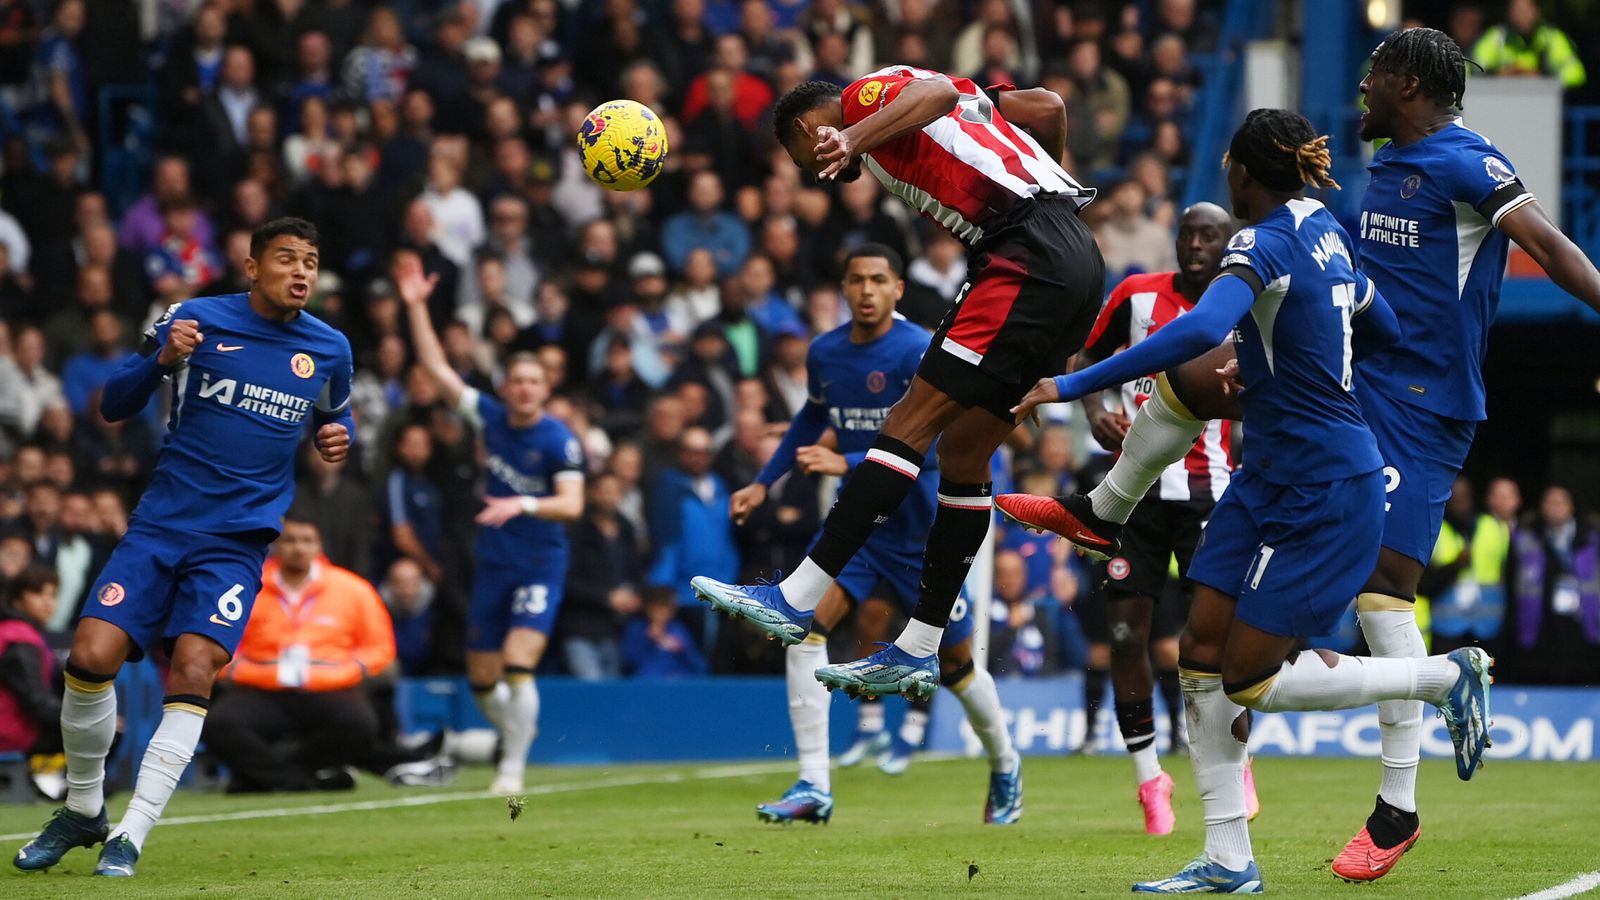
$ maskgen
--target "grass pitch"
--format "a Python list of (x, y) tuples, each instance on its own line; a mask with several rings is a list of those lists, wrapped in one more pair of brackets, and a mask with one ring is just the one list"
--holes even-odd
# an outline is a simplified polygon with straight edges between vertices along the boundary
[[(513, 822), (505, 801), (479, 794), (490, 772), (471, 769), (451, 788), (399, 790), (366, 779), (355, 793), (240, 798), (179, 792), (148, 843), (138, 876), (131, 881), (89, 880), (96, 854), (77, 849), (50, 873), (0, 872), (0, 897), (262, 897), (925, 897), (1127, 897), (1131, 881), (1171, 875), (1200, 850), (1200, 806), (1186, 759), (1165, 761), (1177, 781), (1178, 831), (1166, 839), (1145, 836), (1126, 757), (1083, 758), (1037, 757), (1025, 761), (1026, 812), (1020, 825), (1002, 828), (980, 824), (987, 768), (978, 760), (917, 761), (906, 775), (890, 778), (867, 766), (835, 773), (836, 816), (830, 826), (758, 824), (754, 804), (777, 797), (795, 777), (787, 765), (530, 769), (526, 809)], [(1373, 885), (1346, 885), (1327, 872), (1328, 862), (1369, 812), (1379, 772), (1374, 760), (1261, 759), (1255, 768), (1264, 808), (1252, 831), (1268, 892), (1282, 896), (1508, 898), (1558, 885), (1600, 865), (1600, 765), (1495, 762), (1468, 784), (1458, 783), (1448, 760), (1424, 760), (1421, 782), (1423, 838), (1391, 875)], [(34, 831), (51, 810), (42, 805), (0, 808), (0, 835)], [(255, 813), (255, 818), (186, 822)], [(7, 838), (7, 854), (23, 841)]]

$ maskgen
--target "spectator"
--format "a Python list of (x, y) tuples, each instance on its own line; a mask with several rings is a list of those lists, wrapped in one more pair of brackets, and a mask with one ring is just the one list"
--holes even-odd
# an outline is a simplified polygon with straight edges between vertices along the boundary
[(211, 248), (200, 240), (198, 232), (199, 209), (195, 199), (177, 196), (162, 205), (163, 235), (157, 246), (145, 258), (145, 269), (152, 292), (165, 303), (174, 303), (196, 296), (199, 288), (220, 276), (221, 268)]
[(1572, 42), (1564, 32), (1544, 20), (1537, 0), (1509, 0), (1505, 23), (1489, 28), (1472, 49), (1472, 57), (1489, 75), (1523, 75), (1554, 77), (1568, 90), (1582, 87), (1586, 82), (1586, 70)]
[(786, 332), (805, 334), (805, 327), (794, 307), (781, 291), (772, 261), (762, 254), (754, 254), (746, 260), (739, 274), (743, 295), (750, 298), (748, 309), (750, 317), (765, 335), (775, 335)]
[[(141, 196), (124, 215), (118, 234), (118, 243), (132, 253), (142, 256), (158, 248), (166, 233), (166, 227), (163, 217), (163, 208), (166, 203), (191, 196), (193, 187), (189, 164), (183, 157), (174, 155), (158, 159), (153, 170), (151, 191)], [(215, 231), (209, 217), (202, 212), (197, 212), (193, 235), (203, 246), (214, 246)]]
[[(413, 251), (421, 258), (425, 272), (438, 278), (438, 285), (429, 298), (429, 313), (435, 328), (440, 330), (455, 317), (456, 303), (459, 292), (460, 268), (435, 240), (438, 233), (432, 207), (426, 197), (420, 196), (413, 199), (405, 206), (399, 248)], [(391, 256), (391, 271), (394, 262)]]
[(1095, 235), (1105, 260), (1108, 281), (1114, 282), (1132, 273), (1165, 271), (1177, 268), (1173, 244), (1167, 229), (1150, 217), (1145, 207), (1148, 198), (1142, 185), (1138, 181), (1126, 180), (1112, 187), (1103, 201), (1103, 219), (1095, 229)]
[(1037, 621), (1034, 604), (1026, 597), (1027, 569), (1022, 556), (1014, 550), (1001, 550), (995, 554), (994, 571), (989, 667), (996, 676), (1017, 676), (1028, 677), (1040, 674), (1044, 670), (1047, 660), (1045, 636)]
[[(520, 327), (531, 325), (536, 316), (534, 294), (541, 277), (540, 264), (536, 261), (534, 244), (528, 233), (529, 209), (526, 200), (512, 193), (505, 193), (493, 198), (488, 205), (490, 214), (487, 240), (480, 251), (496, 254), (501, 260), (504, 281), (503, 300)], [(478, 295), (467, 302), (482, 302), (480, 285)]]
[(433, 456), (433, 437), (426, 425), (413, 422), (400, 428), (394, 447), (395, 466), (386, 481), (386, 543), (380, 556), (380, 565), (386, 566), (394, 559), (404, 557), (416, 561), (430, 581), (438, 582), (444, 574), (440, 562), (444, 544), (443, 496), (428, 476), (427, 470)]
[(37, 52), (34, 76), (34, 92), (41, 100), (38, 116), (52, 132), (65, 135), (81, 148), (88, 149), (85, 124), (89, 111), (89, 89), (87, 72), (77, 46), (77, 40), (85, 25), (86, 7), (83, 0), (61, 0), (55, 6), (50, 23), (41, 34)]
[(62, 487), (58, 481), (53, 484), (60, 492), (60, 508), (51, 562), (57, 574), (59, 603), (54, 615), (45, 621), (46, 630), (58, 634), (66, 634), (76, 620), (95, 577), (109, 556), (111, 543), (94, 534), (94, 513), (92, 499), (88, 494)]
[(20, 397), (22, 433), (27, 435), (32, 433), (43, 410), (66, 402), (62, 381), (45, 366), (45, 354), (46, 344), (43, 332), (36, 326), (28, 325), (15, 332), (13, 358), (22, 389)]
[(434, 605), (437, 591), (436, 585), (425, 577), (421, 568), (414, 560), (404, 558), (393, 561), (379, 590), (393, 623), (397, 655), (402, 676), (414, 677), (435, 673)]
[(343, 91), (346, 95), (365, 102), (380, 100), (399, 102), (406, 89), (410, 74), (418, 63), (415, 48), (406, 43), (398, 16), (390, 6), (379, 5), (371, 8), (363, 41), (345, 57), (342, 72)]
[(338, 80), (333, 70), (333, 49), (331, 40), (326, 32), (316, 29), (303, 31), (296, 39), (295, 77), (284, 82), (286, 94), (282, 104), (285, 131), (289, 133), (300, 131), (303, 126), (302, 117), (306, 102), (313, 97), (322, 100), (324, 112), (328, 112), (328, 105), (335, 101), (339, 88)]
[(1473, 509), (1472, 484), (1460, 476), (1455, 480), (1431, 559), (1419, 583), (1418, 595), (1427, 597), (1433, 652), (1442, 653), (1473, 643), (1483, 644), (1498, 638), (1505, 613), (1506, 564), (1511, 548), (1511, 522), (1486, 513), (1478, 514)]
[(691, 208), (675, 214), (667, 219), (662, 228), (662, 249), (669, 266), (676, 271), (685, 272), (691, 251), (702, 248), (711, 251), (718, 277), (726, 277), (736, 272), (750, 252), (750, 237), (747, 225), (735, 214), (722, 209), (724, 195), (721, 180), (715, 172), (701, 171), (691, 177), (688, 201)]
[(256, 72), (254, 56), (247, 47), (236, 45), (226, 48), (216, 88), (202, 103), (203, 128), (200, 137), (208, 151), (197, 158), (202, 164), (201, 188), (208, 197), (219, 199), (225, 196), (233, 181), (243, 170), (249, 141), (248, 124), (251, 114), (262, 102), (255, 85)]
[(1566, 487), (1550, 486), (1544, 492), (1536, 521), (1514, 533), (1505, 650), (1499, 657), (1505, 679), (1518, 683), (1591, 684), (1600, 667), (1600, 528), (1576, 517), (1574, 500)]
[(381, 599), (368, 581), (323, 559), (316, 526), (290, 517), (263, 570), (262, 585), (234, 659), (219, 675), (218, 684), (227, 688), (214, 699), (204, 725), (204, 743), (230, 771), (229, 793), (350, 789), (355, 780), (343, 766), (354, 765), (382, 775), (391, 784), (444, 784), (453, 778), (453, 764), (444, 758), (427, 759), (381, 739), (380, 716), (368, 691), (393, 668), (396, 656), (392, 626)]
[(708, 667), (688, 626), (678, 619), (678, 599), (671, 588), (656, 587), (645, 591), (643, 603), (643, 614), (629, 623), (623, 635), (621, 649), (624, 669), (630, 676), (642, 678), (675, 678), (707, 674)]
[(705, 0), (672, 0), (670, 22), (662, 39), (656, 42), (654, 54), (668, 83), (677, 86), (690, 85), (705, 69), (707, 61), (711, 60), (715, 51), (713, 36), (705, 24)]
[(62, 379), (64, 394), (74, 414), (81, 414), (88, 408), (91, 397), (102, 387), (127, 354), (124, 344), (124, 323), (108, 309), (99, 309), (89, 316), (89, 348), (67, 358), (63, 364)]
[(729, 488), (711, 469), (713, 454), (711, 435), (704, 427), (686, 427), (677, 441), (677, 465), (659, 475), (649, 498), (650, 530), (656, 553), (647, 580), (650, 585), (665, 585), (677, 591), (681, 603), (701, 613), (688, 582), (691, 577), (704, 574), (723, 581), (738, 576), (739, 560), (728, 515)]
[[(1090, 169), (1106, 168), (1114, 164), (1119, 142), (1131, 116), (1131, 97), (1127, 82), (1114, 70), (1104, 65), (1099, 45), (1092, 40), (1078, 40), (1072, 45), (1068, 58), (1074, 94), (1083, 100), (1092, 119), (1088, 121), (1071, 121), (1068, 128), (1088, 129), (1095, 136), (1092, 144), (1074, 144), (1074, 153), (1080, 165)], [(1080, 147), (1086, 150), (1092, 147), (1092, 156), (1080, 151)], [(1069, 107), (1069, 116), (1074, 111), (1075, 107)]]
[(308, 443), (303, 459), (303, 469), (297, 485), (294, 505), (299, 517), (316, 525), (321, 536), (325, 555), (333, 564), (358, 573), (370, 571), (372, 522), (370, 493), (349, 468), (349, 459), (329, 463)]
[(60, 753), (60, 695), (55, 659), (41, 633), (45, 623), (53, 617), (57, 606), (57, 576), (49, 567), (34, 565), (25, 568), (5, 586), (7, 590), (0, 600), (0, 753)]
[(586, 681), (617, 677), (622, 671), (619, 644), (621, 620), (640, 611), (641, 603), (638, 591), (643, 578), (639, 538), (631, 523), (618, 512), (623, 496), (623, 482), (613, 473), (603, 473), (589, 481), (584, 517), (576, 524), (571, 565), (557, 629), (564, 662), (573, 676)]

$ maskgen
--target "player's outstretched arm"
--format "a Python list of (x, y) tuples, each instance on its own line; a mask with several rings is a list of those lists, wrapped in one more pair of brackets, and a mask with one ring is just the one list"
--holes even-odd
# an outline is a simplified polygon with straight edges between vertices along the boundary
[(401, 251), (396, 258), (396, 289), (406, 307), (413, 340), (419, 361), (439, 388), (446, 403), (453, 408), (457, 406), (467, 385), (449, 364), (440, 341), (433, 327), (428, 309), (427, 302), (438, 282), (438, 276), (425, 273), (419, 256), (409, 251)]
[(1504, 216), (1498, 226), (1503, 231), (1536, 261), (1557, 285), (1594, 310), (1600, 313), (1600, 274), (1591, 260), (1555, 225), (1541, 205), (1536, 201), (1522, 205)]
[(130, 356), (115, 371), (104, 386), (101, 398), (101, 414), (109, 421), (121, 421), (141, 412), (156, 389), (173, 368), (188, 358), (204, 339), (197, 320), (183, 319), (165, 322), (147, 335), (146, 343), (141, 353)]
[(1110, 358), (1073, 373), (1040, 380), (1012, 411), (1019, 422), (1042, 403), (1071, 401), (1089, 392), (1108, 388), (1153, 372), (1164, 371), (1207, 352), (1222, 342), (1253, 305), (1256, 289), (1242, 277), (1225, 273), (1212, 282), (1190, 313), (1179, 317), (1142, 342)]
[(819, 179), (829, 180), (845, 169), (853, 159), (905, 134), (918, 130), (949, 113), (959, 102), (959, 92), (947, 77), (918, 78), (905, 84), (896, 95), (879, 110), (841, 131), (826, 125), (817, 130), (817, 154), (824, 166), (818, 174)]
[(999, 93), (997, 103), (1002, 118), (1029, 131), (1047, 153), (1058, 163), (1064, 158), (1067, 133), (1067, 120), (1064, 101), (1058, 94), (1046, 88), (1036, 87), (1031, 89), (1003, 91)]

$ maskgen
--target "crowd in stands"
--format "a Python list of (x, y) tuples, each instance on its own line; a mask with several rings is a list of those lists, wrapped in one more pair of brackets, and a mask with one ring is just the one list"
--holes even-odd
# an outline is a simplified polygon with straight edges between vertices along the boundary
[[(1216, 48), (1218, 2), (1032, 2), (1021, 0), (609, 0), (473, 0), (452, 5), (431, 0), (165, 0), (139, 4), (0, 0), (0, 320), (0, 577), (9, 610), (57, 642), (70, 626), (157, 457), (165, 408), (113, 423), (98, 414), (100, 385), (170, 303), (243, 289), (249, 231), (281, 213), (305, 216), (321, 229), (322, 271), (310, 309), (348, 334), (356, 356), (357, 453), (339, 465), (305, 453), (294, 514), (318, 526), (326, 559), (371, 580), (389, 613), (404, 674), (459, 672), (481, 461), (474, 435), (416, 364), (390, 268), (398, 250), (414, 252), (440, 281), (429, 308), (451, 363), (472, 387), (493, 390), (511, 353), (534, 351), (557, 389), (546, 409), (582, 437), (588, 465), (587, 503), (549, 666), (583, 678), (783, 671), (780, 648), (741, 627), (706, 618), (686, 588), (694, 573), (732, 581), (772, 575), (800, 560), (826, 509), (829, 486), (795, 473), (743, 527), (728, 522), (728, 496), (756, 474), (805, 396), (807, 342), (844, 321), (837, 260), (862, 242), (886, 243), (909, 260), (903, 314), (931, 329), (965, 283), (964, 248), (882, 192), (872, 178), (821, 187), (804, 179), (770, 137), (772, 100), (807, 78), (844, 83), (887, 62), (919, 65), (993, 84), (1044, 85), (1064, 97), (1069, 120), (1067, 169), (1103, 191), (1085, 212), (1108, 261), (1108, 277), (1174, 267), (1172, 236), (1203, 56)], [(1093, 577), (1060, 543), (1005, 531), (995, 560), (995, 668), (1030, 675), (1081, 665), (1069, 608)], [(1592, 529), (1570, 522), (1543, 515), (1509, 542), (1507, 627), (1537, 643), (1565, 617), (1580, 620), (1590, 648), (1600, 643)], [(600, 100), (631, 97), (663, 113), (672, 147), (663, 175), (645, 192), (607, 193), (586, 179), (573, 137), (584, 114)], [(98, 94), (108, 84), (145, 84), (154, 96), (153, 154), (142, 191), (119, 191)], [(1057, 494), (1084, 478), (1069, 430), (1056, 426), (1001, 461), (1001, 483)]]

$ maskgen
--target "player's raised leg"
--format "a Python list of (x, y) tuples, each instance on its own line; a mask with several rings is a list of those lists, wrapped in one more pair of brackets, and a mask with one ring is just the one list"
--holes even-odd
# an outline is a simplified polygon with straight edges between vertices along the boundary
[(1055, 532), (1093, 557), (1103, 558), (1115, 555), (1120, 545), (1122, 529), (1136, 506), (1167, 468), (1187, 454), (1212, 418), (1237, 419), (1242, 417), (1225, 379), (1219, 372), (1235, 355), (1231, 347), (1223, 346), (1157, 376), (1157, 389), (1138, 410), (1123, 440), (1122, 453), (1099, 486), (1088, 492), (1055, 498), (1044, 498), (1023, 494), (1006, 494), (997, 499), (997, 507), (1009, 518), (1035, 530)]

